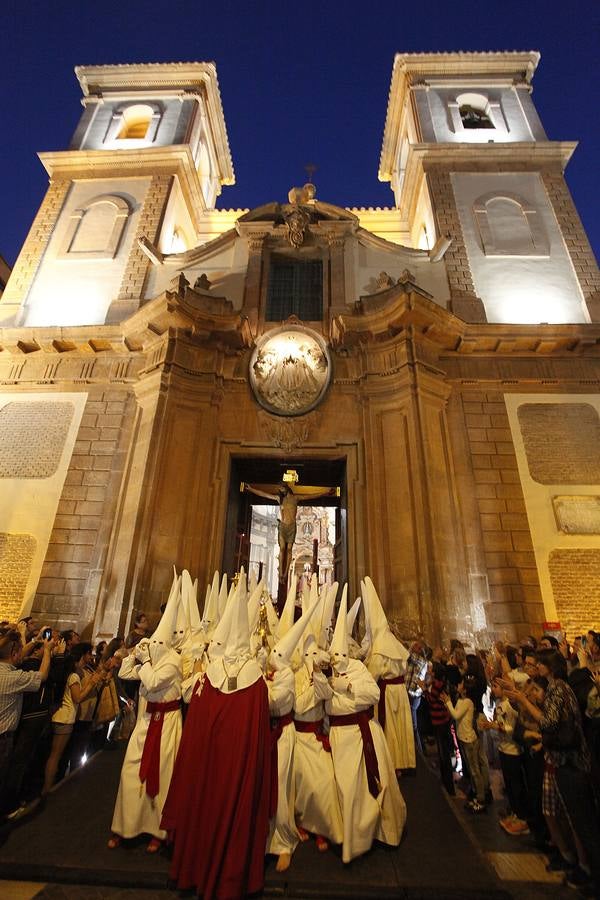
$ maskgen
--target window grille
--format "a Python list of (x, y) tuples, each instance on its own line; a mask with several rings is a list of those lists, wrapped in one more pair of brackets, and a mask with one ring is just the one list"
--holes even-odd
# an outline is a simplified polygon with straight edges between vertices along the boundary
[(266, 317), (267, 321), (282, 321), (293, 315), (304, 321), (314, 321), (322, 319), (323, 284), (323, 269), (321, 260), (308, 260), (272, 255), (269, 276)]

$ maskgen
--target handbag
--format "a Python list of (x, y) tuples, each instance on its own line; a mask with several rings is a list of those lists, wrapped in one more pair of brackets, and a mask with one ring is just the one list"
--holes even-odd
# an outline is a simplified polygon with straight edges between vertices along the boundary
[(94, 725), (100, 725), (112, 721), (119, 714), (119, 704), (116, 689), (112, 678), (108, 683), (104, 685), (98, 699), (93, 718)]

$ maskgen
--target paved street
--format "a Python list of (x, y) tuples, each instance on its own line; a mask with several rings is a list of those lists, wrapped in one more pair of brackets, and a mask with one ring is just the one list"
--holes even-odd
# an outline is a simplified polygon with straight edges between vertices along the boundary
[[(485, 815), (475, 819), (463, 809), (464, 797), (447, 800), (435, 775), (433, 759), (420, 760), (417, 777), (402, 778), (401, 786), (408, 806), (407, 829), (399, 849), (379, 847), (345, 867), (336, 851), (319, 855), (312, 843), (299, 846), (288, 873), (276, 874), (273, 863), (268, 862), (264, 896), (330, 898), (431, 898), (446, 900), (484, 897), (489, 900), (563, 900), (574, 893), (562, 886), (560, 876), (545, 872), (545, 862), (529, 837), (508, 837), (497, 824), (502, 802), (498, 799)], [(167, 856), (148, 857), (141, 841), (109, 852), (106, 843), (122, 754), (121, 747), (115, 752), (103, 752), (54, 792), (44, 810), (6, 835), (0, 851), (0, 870), (7, 880), (0, 885), (2, 900), (129, 900), (170, 900), (180, 895), (167, 889)], [(496, 795), (501, 794), (498, 778), (494, 784)]]

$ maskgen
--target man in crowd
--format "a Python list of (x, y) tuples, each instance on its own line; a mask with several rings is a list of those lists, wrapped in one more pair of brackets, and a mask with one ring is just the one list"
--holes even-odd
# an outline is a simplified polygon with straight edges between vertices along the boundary
[(16, 628), (7, 626), (0, 629), (0, 812), (5, 812), (6, 781), (14, 742), (14, 736), (20, 720), (24, 693), (39, 690), (42, 684), (47, 679), (50, 668), (53, 643), (51, 639), (44, 640), (42, 659), (38, 670), (25, 672), (17, 668), (21, 661), (23, 646), (21, 635)]

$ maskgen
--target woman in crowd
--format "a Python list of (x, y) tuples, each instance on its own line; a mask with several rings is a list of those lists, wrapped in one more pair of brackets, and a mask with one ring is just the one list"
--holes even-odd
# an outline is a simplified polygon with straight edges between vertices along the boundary
[[(548, 679), (548, 687), (542, 708), (537, 708), (522, 692), (506, 690), (506, 694), (511, 701), (526, 708), (538, 725), (545, 756), (543, 807), (552, 839), (560, 854), (557, 867), (566, 869), (569, 885), (577, 887), (592, 881), (600, 889), (600, 830), (598, 826), (590, 776), (590, 754), (583, 734), (580, 712), (575, 695), (566, 682), (566, 660), (557, 650), (545, 649), (538, 653), (538, 669), (541, 676)], [(561, 806), (566, 813), (577, 852), (577, 861), (572, 857), (567, 840), (558, 823)]]
[(79, 705), (87, 697), (94, 692), (105, 677), (103, 672), (95, 672), (82, 684), (85, 672), (85, 667), (91, 664), (92, 658), (92, 645), (88, 643), (78, 643), (73, 647), (66, 663), (67, 671), (66, 683), (61, 704), (52, 717), (52, 730), (53, 734), (51, 750), (46, 765), (43, 791), (42, 796), (47, 795), (52, 788), (61, 757), (66, 748), (72, 733)]

